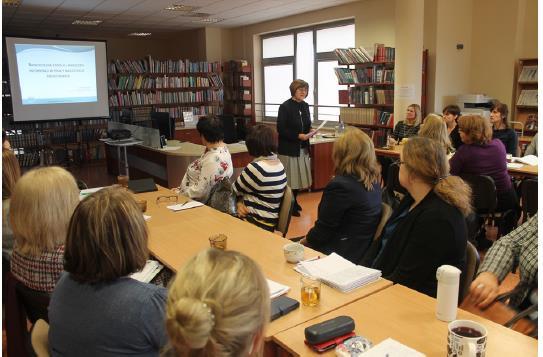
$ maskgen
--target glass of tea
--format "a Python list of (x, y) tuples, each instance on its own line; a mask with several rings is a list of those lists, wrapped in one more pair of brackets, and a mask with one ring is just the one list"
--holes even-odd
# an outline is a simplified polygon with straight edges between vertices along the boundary
[(209, 238), (210, 246), (217, 249), (226, 250), (227, 246), (227, 236), (223, 234), (216, 234), (218, 235), (214, 235)]
[(117, 176), (117, 183), (124, 188), (128, 188), (128, 184), (129, 178), (127, 175), (121, 175)]
[(301, 300), (303, 305), (313, 307), (318, 306), (320, 302), (321, 288), (321, 282), (317, 278), (309, 276), (301, 276)]

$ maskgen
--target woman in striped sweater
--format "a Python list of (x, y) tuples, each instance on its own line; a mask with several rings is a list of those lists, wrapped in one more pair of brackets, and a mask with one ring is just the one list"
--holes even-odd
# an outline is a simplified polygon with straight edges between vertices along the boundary
[(258, 124), (252, 128), (246, 138), (246, 144), (249, 154), (255, 158), (242, 172), (234, 184), (234, 189), (239, 198), (237, 205), (238, 216), (266, 230), (273, 232), (277, 223), (281, 203), (287, 182), (284, 167), (277, 157), (277, 143), (273, 129), (263, 124)]

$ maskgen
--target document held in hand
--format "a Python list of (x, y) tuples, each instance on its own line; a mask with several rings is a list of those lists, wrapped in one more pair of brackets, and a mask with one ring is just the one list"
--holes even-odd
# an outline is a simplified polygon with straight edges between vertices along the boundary
[(326, 284), (343, 292), (349, 292), (359, 287), (375, 281), (381, 277), (381, 271), (354, 264), (335, 253), (333, 253), (326, 257), (310, 261), (303, 261), (297, 264), (294, 269), (302, 274), (314, 276)]

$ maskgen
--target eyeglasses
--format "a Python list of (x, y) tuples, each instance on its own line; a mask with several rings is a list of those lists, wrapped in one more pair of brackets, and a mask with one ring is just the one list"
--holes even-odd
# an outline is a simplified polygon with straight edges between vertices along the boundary
[(158, 205), (162, 203), (170, 203), (174, 202), (177, 203), (178, 201), (178, 195), (161, 195), (163, 196), (158, 196), (156, 199), (156, 204)]

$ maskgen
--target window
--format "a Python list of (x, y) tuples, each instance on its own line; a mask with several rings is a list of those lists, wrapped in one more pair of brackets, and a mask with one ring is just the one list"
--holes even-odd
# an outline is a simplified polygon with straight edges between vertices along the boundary
[(349, 20), (340, 22), (298, 29), (262, 36), (263, 89), (264, 97), (264, 116), (268, 119), (276, 119), (279, 105), (290, 97), (289, 85), (294, 78), (299, 78), (308, 82), (310, 89), (306, 101), (310, 106), (310, 111), (314, 121), (321, 120), (338, 121), (339, 117), (338, 90), (345, 86), (339, 86), (333, 68), (339, 66), (334, 52), (335, 48), (355, 47), (355, 30), (353, 20)]

